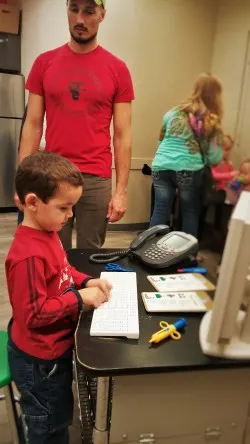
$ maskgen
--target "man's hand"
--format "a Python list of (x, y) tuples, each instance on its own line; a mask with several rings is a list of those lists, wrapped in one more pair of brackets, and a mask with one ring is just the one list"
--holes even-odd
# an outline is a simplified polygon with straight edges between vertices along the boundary
[(123, 193), (115, 193), (110, 202), (109, 205), (107, 217), (107, 218), (111, 224), (112, 223), (119, 221), (124, 215), (127, 209), (127, 193), (125, 192)]
[(107, 281), (103, 279), (92, 279), (88, 281), (86, 285), (86, 288), (94, 288), (94, 287), (98, 288), (103, 292), (106, 297), (108, 297), (110, 296), (110, 292), (112, 288), (112, 285)]

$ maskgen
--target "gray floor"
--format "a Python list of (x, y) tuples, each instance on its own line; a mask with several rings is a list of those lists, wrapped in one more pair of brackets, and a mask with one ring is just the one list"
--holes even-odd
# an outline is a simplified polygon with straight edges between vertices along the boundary
[[(0, 214), (0, 329), (6, 329), (11, 313), (6, 285), (4, 270), (4, 261), (16, 228), (16, 214)], [(108, 233), (105, 245), (108, 248), (127, 248), (136, 233), (122, 232), (111, 232)], [(0, 444), (12, 444), (4, 400), (0, 404)], [(210, 275), (215, 275), (218, 262), (218, 256), (212, 253), (206, 251), (201, 253), (204, 259), (203, 265), (209, 269)], [(77, 407), (76, 407), (74, 424), (71, 428), (71, 444), (77, 444), (81, 443), (79, 422), (78, 417)]]

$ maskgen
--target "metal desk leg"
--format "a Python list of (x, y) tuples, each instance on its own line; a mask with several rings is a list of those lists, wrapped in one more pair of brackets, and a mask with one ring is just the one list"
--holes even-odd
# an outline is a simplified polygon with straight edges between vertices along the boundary
[(109, 407), (110, 387), (110, 377), (98, 377), (97, 388), (96, 413), (95, 420), (95, 426), (93, 432), (93, 444), (108, 444), (108, 438), (109, 434), (108, 425)]
[(80, 418), (82, 433), (82, 444), (92, 444), (93, 431), (94, 419), (95, 415), (96, 395), (96, 380), (87, 376), (84, 372), (81, 367), (78, 363), (75, 356), (74, 361), (74, 371), (77, 393)]

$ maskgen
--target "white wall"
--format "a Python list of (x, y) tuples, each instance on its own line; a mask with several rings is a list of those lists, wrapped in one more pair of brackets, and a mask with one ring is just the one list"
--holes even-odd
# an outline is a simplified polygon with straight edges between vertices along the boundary
[[(233, 135), (237, 135), (237, 123), (239, 123), (240, 99), (244, 71), (246, 52), (247, 48), (248, 34), (250, 30), (250, 4), (249, 0), (220, 0), (213, 55), (212, 68), (213, 73), (217, 74), (223, 82), (224, 90), (224, 97), (225, 113), (224, 122), (225, 130)], [(236, 144), (234, 156), (236, 163), (241, 159), (241, 155), (237, 150), (238, 148)]]
[[(190, 90), (195, 77), (202, 71), (210, 70), (211, 64), (217, 12), (217, 0), (107, 0), (107, 15), (100, 32), (100, 43), (112, 52), (126, 61), (131, 70), (136, 92), (136, 100), (134, 104), (133, 127), (133, 157), (131, 179), (129, 194), (129, 210), (122, 223), (144, 222), (148, 220), (150, 201), (150, 180), (140, 177), (140, 173), (136, 170), (140, 169), (144, 162), (150, 162), (154, 155), (163, 114), (171, 107), (183, 99)], [(23, 0), (22, 70), (27, 75), (35, 58), (39, 53), (65, 43), (68, 38), (68, 31), (65, 6), (65, 0)], [(135, 205), (133, 199), (135, 188), (140, 195), (140, 203)]]

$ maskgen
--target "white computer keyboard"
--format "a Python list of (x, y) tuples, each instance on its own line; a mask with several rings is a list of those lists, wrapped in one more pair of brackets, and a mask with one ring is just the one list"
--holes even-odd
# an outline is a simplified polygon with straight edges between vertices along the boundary
[(90, 336), (117, 337), (115, 336), (126, 337), (132, 339), (139, 339), (139, 333), (138, 301), (136, 273), (132, 272), (103, 272), (100, 277), (109, 281), (113, 285), (110, 300), (98, 308), (94, 310), (90, 332)]

